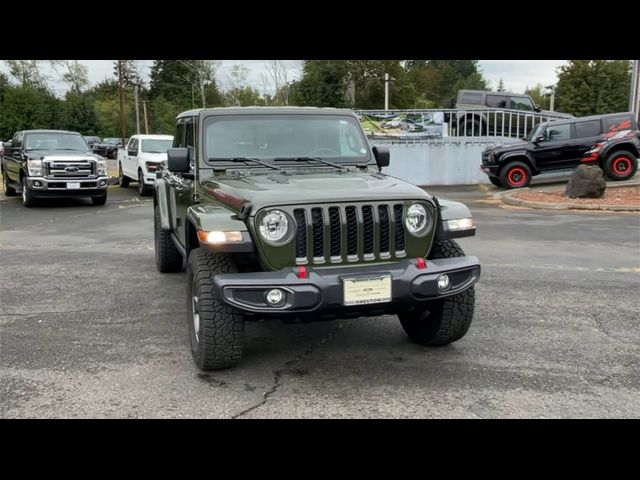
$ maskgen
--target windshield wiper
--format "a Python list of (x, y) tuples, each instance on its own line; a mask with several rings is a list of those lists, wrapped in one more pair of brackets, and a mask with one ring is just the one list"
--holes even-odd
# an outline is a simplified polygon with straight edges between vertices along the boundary
[(342, 169), (346, 169), (346, 166), (333, 163), (318, 157), (308, 157), (303, 156), (299, 157), (282, 157), (274, 158), (274, 162), (281, 161), (292, 161), (296, 162), (311, 161), (316, 161), (335, 168)]
[(278, 167), (264, 162), (256, 158), (246, 157), (234, 157), (232, 158), (209, 158), (208, 161), (225, 161), (238, 162), (242, 162), (246, 163), (251, 162), (276, 170), (281, 171), (282, 169)]

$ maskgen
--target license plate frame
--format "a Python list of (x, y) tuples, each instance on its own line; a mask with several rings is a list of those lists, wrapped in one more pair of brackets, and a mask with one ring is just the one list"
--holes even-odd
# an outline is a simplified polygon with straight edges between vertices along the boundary
[(363, 277), (342, 277), (343, 305), (348, 306), (368, 305), (372, 304), (387, 303), (391, 302), (392, 298), (392, 278), (390, 274), (379, 274)]

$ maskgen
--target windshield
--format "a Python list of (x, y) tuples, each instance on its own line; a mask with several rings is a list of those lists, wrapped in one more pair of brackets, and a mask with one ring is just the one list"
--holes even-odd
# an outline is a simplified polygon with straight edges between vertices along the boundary
[(119, 138), (105, 138), (103, 141), (103, 143), (112, 145), (116, 145), (121, 142)]
[(527, 141), (531, 141), (541, 135), (547, 125), (547, 123), (540, 123), (536, 128), (532, 129), (529, 133), (525, 138)]
[(25, 150), (62, 150), (89, 151), (90, 149), (85, 139), (80, 134), (52, 133), (30, 133), (25, 136)]
[(174, 139), (142, 139), (141, 142), (141, 151), (151, 153), (165, 153), (172, 145)]
[(245, 157), (267, 160), (306, 157), (326, 158), (339, 163), (351, 164), (366, 163), (369, 159), (369, 151), (367, 142), (356, 119), (347, 115), (279, 114), (260, 114), (256, 115), (230, 115), (210, 117), (206, 119), (204, 135), (204, 152), (210, 164), (215, 161), (241, 157)]

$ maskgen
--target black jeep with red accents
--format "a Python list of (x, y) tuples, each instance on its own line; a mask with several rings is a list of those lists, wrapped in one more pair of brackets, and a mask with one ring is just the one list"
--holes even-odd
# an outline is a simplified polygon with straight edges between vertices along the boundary
[(636, 173), (640, 154), (640, 134), (636, 120), (632, 113), (617, 113), (613, 114), (558, 120), (542, 123), (520, 142), (487, 148), (482, 153), (482, 161), (481, 170), (487, 174), (492, 184), (506, 188), (519, 188), (528, 186), (533, 176), (544, 173), (571, 170), (583, 163), (601, 166), (608, 178), (616, 181), (629, 179)]

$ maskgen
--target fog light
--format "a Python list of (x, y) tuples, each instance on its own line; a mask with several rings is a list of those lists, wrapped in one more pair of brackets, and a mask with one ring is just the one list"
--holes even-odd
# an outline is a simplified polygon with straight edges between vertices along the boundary
[(283, 303), (284, 298), (284, 294), (282, 290), (276, 289), (272, 289), (267, 292), (266, 299), (268, 303), (272, 306), (277, 306)]
[(106, 185), (106, 181), (105, 180), (101, 180), (103, 181), (100, 181), (100, 186), (104, 186)]
[(42, 185), (43, 184), (39, 181), (34, 181), (34, 186), (37, 187), (41, 187)]
[(438, 289), (442, 291), (447, 290), (450, 286), (450, 279), (448, 275), (444, 274), (438, 278), (437, 283), (438, 285)]

